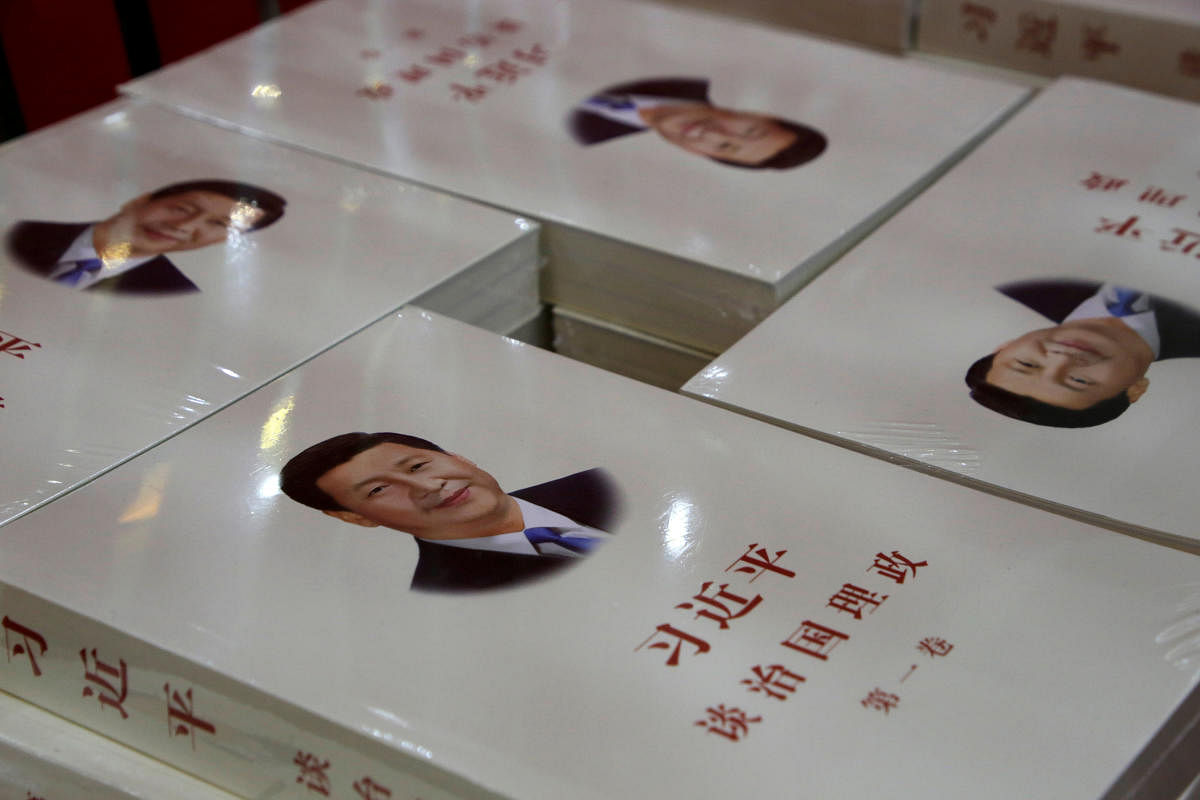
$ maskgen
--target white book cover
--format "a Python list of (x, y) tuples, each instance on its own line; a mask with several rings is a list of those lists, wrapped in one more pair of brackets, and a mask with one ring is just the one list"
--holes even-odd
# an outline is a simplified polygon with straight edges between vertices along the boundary
[(1200, 4), (1193, 0), (967, 0), (923, 0), (919, 10), (917, 46), (922, 50), (1050, 76), (1067, 74), (1105, 80), (1192, 100), (1200, 100)]
[(5, 647), (0, 687), (248, 797), (436, 800), (447, 797), (578, 798), (775, 796), (926, 798), (1097, 798), (1195, 689), (1198, 559), (922, 475), (612, 375), (426, 312), (406, 308), (97, 481), (8, 525), (0, 539), (0, 608)]
[(1197, 547), (1200, 501), (1191, 486), (1200, 427), (1200, 207), (1200, 107), (1083, 80), (1059, 80), (925, 194), (685, 386), (687, 392), (799, 430), (889, 452), (916, 464), (979, 482), (1107, 524)]
[(529, 295), (520, 307), (535, 308), (536, 226), (523, 219), (183, 117), (158, 107), (120, 102), (0, 146), (0, 428), (6, 467), (0, 481), (0, 524), (176, 432), (391, 311), (422, 296), (452, 314), (448, 301), (473, 285), (481, 296), (525, 275)]
[(546, 299), (714, 353), (729, 345), (1001, 119), (1025, 97), (1025, 89), (805, 37), (701, 14), (615, 0), (453, 0), (326, 0), (123, 87), (125, 91), (298, 146), (522, 213), (548, 223)]

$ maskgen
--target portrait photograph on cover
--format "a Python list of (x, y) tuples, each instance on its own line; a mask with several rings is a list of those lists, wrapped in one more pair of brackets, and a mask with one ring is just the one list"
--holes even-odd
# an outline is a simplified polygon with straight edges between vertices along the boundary
[(956, 476), (1156, 540), (1195, 548), (1197, 500), (1185, 482), (1194, 470), (1200, 387), (1200, 252), (1197, 108), (1193, 105), (1080, 79), (1059, 79), (947, 174), (687, 383), (684, 392), (784, 425), (890, 454), (918, 467)]
[(420, 550), (410, 589), (428, 592), (466, 592), (501, 589), (550, 576), (578, 563), (611, 537), (619, 512), (620, 494), (610, 475), (603, 469), (589, 469), (507, 493), (494, 477), (468, 459), (417, 436), (390, 432), (351, 432), (328, 438), (291, 457), (280, 473), (280, 490), (287, 497), (345, 523), (370, 528), (383, 527), (411, 535)]
[(1032, 330), (998, 347), (995, 352), (974, 362), (965, 376), (973, 399), (996, 412), (1034, 424), (1068, 428), (1089, 427), (1114, 420), (1145, 394), (1151, 384), (1146, 372), (1153, 362), (1173, 358), (1200, 357), (1200, 314), (1193, 309), (1136, 289), (1107, 283), (1060, 278), (1017, 282), (996, 287), (997, 291), (1058, 324), (1054, 327)]
[(198, 287), (166, 254), (216, 245), (274, 224), (283, 216), (286, 199), (269, 190), (233, 180), (202, 179), (171, 183), (132, 198), (96, 222), (76, 222), (20, 220), (6, 232), (7, 251), (17, 264), (61, 285), (81, 290), (106, 291), (127, 294), (171, 294), (201, 291)]
[(811, 161), (827, 149), (826, 137), (813, 128), (774, 115), (753, 111), (729, 108), (712, 102), (709, 97), (709, 80), (705, 78), (651, 78), (610, 86), (583, 100), (572, 111), (566, 122), (573, 136), (581, 145), (593, 145), (626, 135), (651, 131), (674, 146), (725, 165), (754, 169), (789, 169)]

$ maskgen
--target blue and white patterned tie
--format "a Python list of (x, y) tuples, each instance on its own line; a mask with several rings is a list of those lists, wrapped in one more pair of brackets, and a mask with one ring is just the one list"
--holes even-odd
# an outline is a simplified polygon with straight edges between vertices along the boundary
[(1128, 316), (1140, 312), (1134, 309), (1134, 304), (1144, 295), (1140, 291), (1122, 287), (1114, 287), (1114, 299), (1106, 301), (1106, 307), (1113, 316), (1119, 317)]
[(98, 258), (86, 258), (74, 262), (76, 266), (71, 270), (56, 277), (54, 280), (69, 286), (76, 286), (83, 278), (99, 271), (103, 266), (103, 262)]
[(539, 544), (553, 544), (580, 555), (585, 555), (594, 547), (598, 540), (587, 537), (563, 535), (558, 528), (542, 527), (527, 528), (524, 532), (530, 542), (541, 555), (563, 555), (556, 554), (552, 551), (543, 551)]

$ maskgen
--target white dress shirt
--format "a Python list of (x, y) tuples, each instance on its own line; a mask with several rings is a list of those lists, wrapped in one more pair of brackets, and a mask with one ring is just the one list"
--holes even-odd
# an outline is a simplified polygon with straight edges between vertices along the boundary
[[(465, 539), (437, 540), (437, 544), (468, 549), (487, 550), (550, 557), (562, 556), (579, 558), (582, 554), (551, 544), (542, 544), (547, 552), (539, 552), (521, 530), (490, 536)], [(561, 514), (518, 498), (513, 498), (520, 508), (526, 529), (538, 527), (551, 527), (557, 529), (564, 535), (601, 539), (610, 538), (611, 534), (577, 523)]]

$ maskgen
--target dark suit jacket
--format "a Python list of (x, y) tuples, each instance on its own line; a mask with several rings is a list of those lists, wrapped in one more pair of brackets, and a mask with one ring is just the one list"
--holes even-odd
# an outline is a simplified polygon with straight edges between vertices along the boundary
[[(72, 242), (92, 223), (65, 223), (30, 221), (21, 221), (11, 228), (7, 237), (7, 251), (16, 262), (33, 272), (47, 277)], [(127, 293), (171, 293), (200, 291), (166, 256), (160, 255), (134, 268), (88, 286), (85, 291), (109, 291)]]
[[(540, 578), (569, 567), (581, 560), (577, 558), (558, 558), (468, 549), (442, 545), (434, 541), (418, 539), (419, 559), (410, 588), (419, 591), (452, 592), (506, 588), (519, 583)], [(619, 515), (620, 498), (615, 484), (604, 469), (592, 469), (510, 493), (511, 495), (559, 513), (578, 523), (608, 532)]]
[[(1002, 293), (1056, 323), (1060, 323), (1081, 303), (1096, 293), (1102, 285), (1100, 282), (1068, 279), (1055, 279), (1016, 282), (995, 288)], [(1160, 354), (1158, 360), (1182, 357), (1200, 357), (1200, 313), (1181, 304), (1150, 294), (1151, 307), (1154, 311), (1160, 338)]]
[[(705, 79), (689, 78), (660, 78), (639, 81), (612, 86), (594, 94), (610, 94), (614, 95), (633, 94), (677, 99), (692, 102), (709, 103), (708, 94), (709, 81)], [(576, 108), (570, 115), (567, 121), (568, 127), (575, 139), (581, 144), (590, 145), (628, 134), (641, 132), (645, 129), (625, 124), (582, 108)]]

